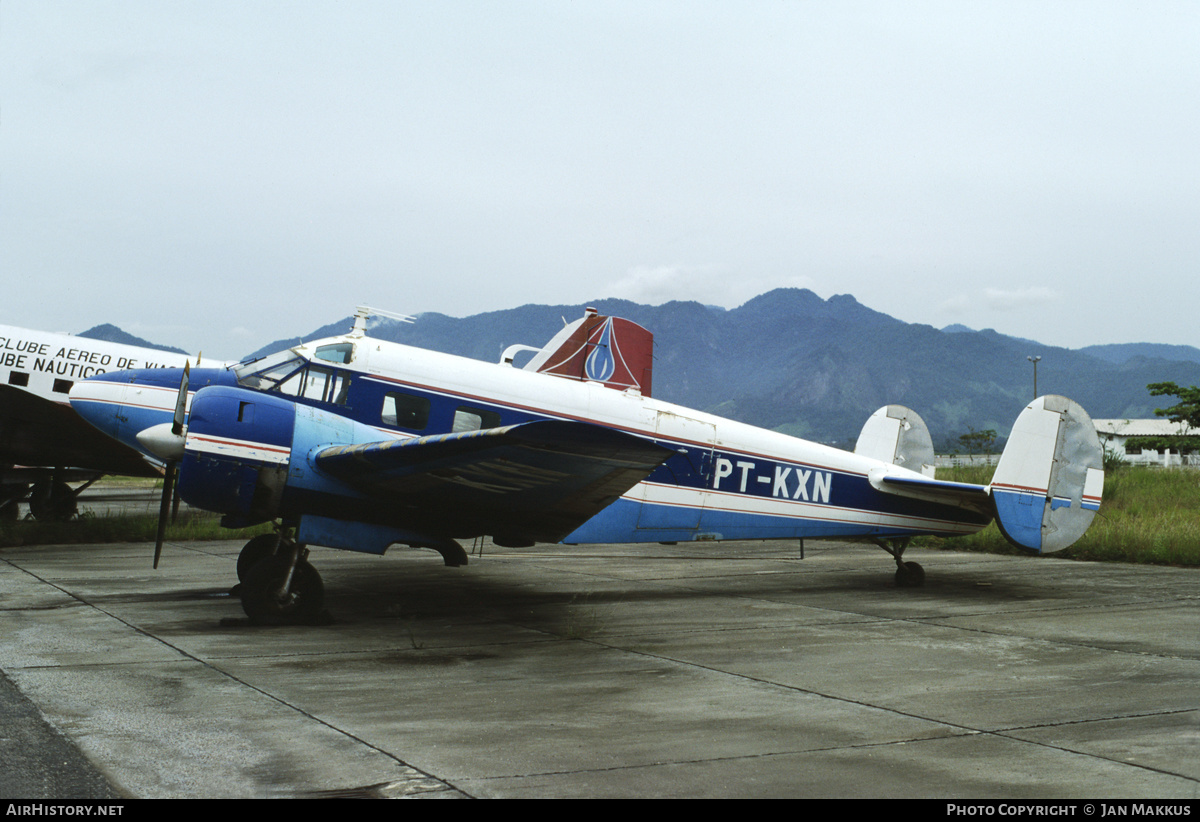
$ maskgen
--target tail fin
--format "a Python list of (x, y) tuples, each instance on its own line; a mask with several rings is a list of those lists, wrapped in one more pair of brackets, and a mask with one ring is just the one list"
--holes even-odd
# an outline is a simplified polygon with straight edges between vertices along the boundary
[(998, 524), (1006, 538), (1016, 546), (1039, 553), (1058, 551), (1074, 543), (1087, 529), (1100, 505), (1103, 485), (1103, 454), (1093, 422), (1081, 406), (1065, 397), (1049, 395), (1038, 398), (1025, 408), (1015, 423), (990, 487)]
[(584, 316), (564, 328), (524, 366), (524, 370), (536, 371), (572, 379), (596, 381), (617, 389), (636, 388), (645, 396), (651, 395), (653, 335), (643, 327), (625, 319), (599, 315), (594, 308), (588, 308)]
[(856, 442), (854, 453), (903, 467), (929, 477), (934, 477), (935, 457), (931, 436), (925, 423), (916, 412), (901, 405), (889, 405), (879, 409), (868, 418)]

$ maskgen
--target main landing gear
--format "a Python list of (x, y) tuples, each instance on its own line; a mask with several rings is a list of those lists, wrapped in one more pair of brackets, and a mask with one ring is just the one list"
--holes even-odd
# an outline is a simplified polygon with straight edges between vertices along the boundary
[[(100, 475), (91, 476), (80, 486), (73, 488), (55, 471), (45, 473), (31, 484), (27, 482), (13, 482), (0, 484), (0, 520), (10, 522), (19, 519), (19, 503), (27, 500), (30, 516), (37, 521), (64, 521), (72, 519), (78, 515), (78, 495), (98, 480)], [(74, 479), (82, 479), (78, 472), (71, 472)], [(36, 469), (22, 469), (28, 471)]]
[(286, 529), (280, 529), (275, 533), (257, 536), (244, 545), (238, 559), (237, 570), (240, 583), (239, 588), (243, 609), (252, 624), (267, 625), (300, 624), (320, 624), (328, 621), (329, 617), (323, 606), (324, 596), (323, 583), (318, 571), (307, 561), (309, 550), (292, 539)]
[(29, 510), (34, 519), (41, 521), (66, 521), (77, 515), (77, 494), (67, 483), (54, 479), (36, 481), (32, 487), (29, 499)]
[(912, 561), (903, 561), (902, 556), (910, 541), (910, 538), (897, 538), (886, 540), (879, 538), (872, 538), (873, 542), (895, 559), (897, 566), (895, 582), (897, 588), (918, 588), (924, 585), (925, 573), (921, 565)]

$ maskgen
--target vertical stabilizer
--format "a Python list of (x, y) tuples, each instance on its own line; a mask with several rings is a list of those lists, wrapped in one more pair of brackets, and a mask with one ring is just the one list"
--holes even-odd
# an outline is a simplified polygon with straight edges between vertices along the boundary
[(856, 442), (855, 453), (899, 466), (930, 477), (935, 475), (935, 454), (930, 433), (922, 418), (915, 411), (900, 405), (889, 405), (879, 409), (868, 418)]
[(1103, 454), (1093, 422), (1081, 406), (1066, 397), (1048, 395), (1034, 400), (1017, 418), (990, 487), (998, 523), (1006, 538), (1015, 545), (1039, 553), (1058, 551), (1074, 543), (1087, 529), (1100, 505), (1103, 485)]
[(653, 336), (648, 330), (628, 320), (598, 314), (594, 308), (588, 308), (584, 317), (568, 325), (525, 365), (524, 369), (572, 379), (594, 381), (622, 390), (632, 388), (647, 396), (651, 395)]

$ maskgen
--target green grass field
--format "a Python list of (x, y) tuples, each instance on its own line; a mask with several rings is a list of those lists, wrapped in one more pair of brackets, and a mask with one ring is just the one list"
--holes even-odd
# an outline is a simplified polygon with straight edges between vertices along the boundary
[[(1200, 471), (1187, 469), (1168, 469), (1124, 466), (1106, 473), (1102, 505), (1090, 529), (1076, 544), (1053, 556), (1077, 559), (1193, 566), (1200, 566)], [(975, 535), (950, 539), (930, 537), (920, 538), (915, 544), (926, 547), (1018, 554), (1024, 552), (1010, 546), (993, 523)], [(938, 479), (985, 484), (991, 480), (992, 467), (965, 467), (938, 470)]]
[[(1200, 471), (1123, 466), (1106, 474), (1103, 504), (1090, 529), (1079, 542), (1054, 556), (1079, 559), (1200, 566)], [(59, 544), (154, 541), (157, 521), (155, 516), (84, 516), (68, 522), (37, 522), (29, 520), (0, 523), (0, 547), (40, 544)], [(217, 515), (191, 511), (168, 528), (167, 538), (173, 541), (227, 539), (247, 541), (253, 535), (270, 531), (267, 525), (236, 531), (220, 528)], [(1024, 553), (1009, 545), (994, 523), (975, 535), (950, 539), (923, 536), (913, 543), (919, 547), (1015, 554)], [(938, 478), (981, 484), (989, 483), (994, 467), (965, 467), (939, 470)]]
[[(154, 515), (90, 516), (86, 514), (75, 519), (60, 522), (25, 520), (0, 523), (0, 548), (28, 545), (69, 544), (93, 544), (119, 542), (154, 542), (158, 518)], [(249, 529), (230, 530), (219, 526), (219, 515), (202, 512), (187, 512), (180, 515), (176, 523), (167, 525), (166, 540), (173, 541), (235, 539), (245, 541), (256, 534), (270, 532), (270, 526), (266, 524)]]

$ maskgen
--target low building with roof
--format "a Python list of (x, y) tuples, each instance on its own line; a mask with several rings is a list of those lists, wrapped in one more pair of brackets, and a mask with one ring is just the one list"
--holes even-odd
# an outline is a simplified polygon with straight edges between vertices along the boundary
[(1200, 429), (1189, 428), (1186, 423), (1176, 422), (1163, 418), (1148, 419), (1093, 419), (1102, 446), (1106, 452), (1120, 457), (1130, 464), (1168, 466), (1200, 466)]

